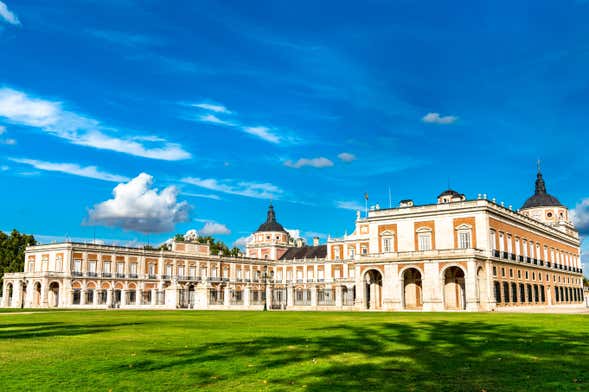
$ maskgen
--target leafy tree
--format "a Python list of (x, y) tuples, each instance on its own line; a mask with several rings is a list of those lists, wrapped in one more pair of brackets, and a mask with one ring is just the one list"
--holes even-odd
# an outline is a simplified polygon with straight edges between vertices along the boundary
[(184, 242), (185, 240), (184, 235), (182, 234), (176, 234), (174, 238), (175, 241), (180, 242)]
[(202, 236), (197, 239), (198, 243), (206, 244), (210, 244), (211, 255), (217, 255), (222, 252), (222, 255), (227, 256), (231, 256), (235, 257), (239, 256), (240, 249), (236, 247), (229, 249), (227, 245), (220, 240), (216, 240), (211, 236)]
[(38, 244), (33, 236), (21, 233), (14, 229), (9, 235), (1, 231), (0, 232), (0, 278), (4, 276), (5, 273), (18, 272), (24, 271), (25, 251), (27, 246)]
[(583, 286), (585, 287), (589, 287), (589, 279), (587, 277), (583, 277)]

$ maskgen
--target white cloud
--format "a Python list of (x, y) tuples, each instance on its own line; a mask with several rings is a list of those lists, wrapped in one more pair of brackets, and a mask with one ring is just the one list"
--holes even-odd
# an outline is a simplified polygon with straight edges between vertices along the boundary
[(152, 188), (153, 182), (153, 177), (147, 173), (143, 173), (126, 183), (120, 183), (113, 190), (113, 198), (95, 205), (88, 213), (88, 218), (85, 223), (89, 225), (99, 225), (116, 227), (146, 233), (158, 233), (170, 231), (174, 229), (175, 224), (187, 221), (189, 217), (190, 206), (185, 202), (177, 202), (178, 190), (172, 186), (167, 187), (158, 192), (158, 188)]
[(217, 104), (203, 103), (199, 103), (197, 104), (192, 104), (191, 106), (210, 111), (217, 113), (231, 114), (232, 112), (225, 107), (225, 106)]
[(231, 232), (227, 226), (223, 224), (215, 222), (206, 222), (204, 226), (199, 230), (199, 234), (204, 236), (225, 235), (230, 234)]
[(422, 118), (422, 121), (426, 123), (445, 124), (451, 124), (457, 121), (459, 117), (450, 115), (446, 116), (440, 116), (440, 114), (435, 112), (431, 112), (427, 114)]
[(235, 124), (229, 121), (223, 120), (212, 114), (205, 114), (207, 115), (202, 115), (198, 117), (199, 122), (213, 123), (211, 124), (222, 125), (231, 127), (235, 126)]
[(37, 169), (47, 171), (52, 171), (65, 173), (78, 176), (114, 182), (122, 182), (130, 180), (126, 177), (106, 172), (100, 171), (94, 166), (90, 166), (82, 167), (76, 164), (66, 163), (55, 163), (30, 159), (10, 158), (11, 161), (32, 166)]
[[(14, 145), (16, 144), (16, 140), (11, 138), (0, 138), (0, 144), (10, 145)], [(2, 126), (0, 126), (0, 136), (1, 136), (5, 134), (6, 132), (6, 127)]]
[(276, 130), (265, 126), (251, 126), (245, 125), (235, 120), (231, 120), (223, 119), (214, 114), (232, 114), (234, 113), (222, 105), (203, 103), (198, 104), (190, 104), (189, 106), (195, 107), (214, 113), (211, 113), (202, 114), (196, 117), (197, 121), (198, 121), (221, 126), (225, 126), (237, 129), (245, 133), (256, 137), (268, 142), (276, 144), (286, 141), (294, 141), (295, 138), (282, 137), (277, 134)]
[(351, 210), (357, 211), (355, 210), (361, 210), (365, 208), (365, 206), (363, 206), (359, 203), (355, 201), (336, 201), (335, 206), (340, 209)]
[(288, 160), (284, 163), (285, 166), (293, 168), (299, 168), (307, 166), (316, 168), (320, 168), (331, 167), (335, 164), (330, 160), (326, 158), (322, 157), (317, 158), (302, 158), (295, 162)]
[[(94, 119), (88, 118), (75, 113), (63, 110), (60, 102), (32, 98), (22, 92), (7, 88), (0, 88), (0, 116), (5, 118), (14, 123), (39, 128), (45, 132), (68, 141), (73, 144), (113, 151), (153, 159), (174, 161), (191, 158), (191, 155), (178, 144), (166, 142), (162, 139), (155, 136), (138, 136), (126, 138), (115, 137), (108, 134), (109, 130)], [(155, 145), (157, 139), (160, 143)]]
[(0, 166), (0, 171), (8, 171), (10, 169), (9, 166), (5, 165), (1, 165), (3, 166)]
[(234, 241), (233, 245), (234, 247), (243, 248), (250, 242), (253, 240), (253, 235), (249, 235), (247, 236), (241, 237)]
[(191, 193), (187, 192), (182, 192), (182, 196), (183, 195), (191, 197), (202, 198), (215, 200), (219, 200), (221, 199), (218, 195), (212, 194)]
[(267, 127), (261, 126), (250, 127), (245, 125), (242, 130), (247, 133), (258, 137), (266, 141), (277, 144), (280, 143), (281, 139), (280, 137)]
[(343, 152), (339, 154), (338, 153), (338, 157), (341, 161), (349, 163), (357, 159), (355, 155), (351, 153)]
[(2, 19), (8, 23), (14, 25), (19, 25), (21, 24), (18, 18), (13, 12), (9, 10), (7, 6), (4, 2), (0, 1), (0, 19)]
[(182, 182), (207, 189), (224, 193), (260, 199), (277, 199), (283, 194), (283, 190), (276, 186), (270, 183), (259, 183), (226, 179), (221, 180), (213, 179), (204, 179), (192, 177), (187, 177), (180, 180), (183, 181)]
[(581, 235), (589, 235), (589, 198), (586, 198), (576, 205), (575, 209), (570, 210), (570, 214), (571, 220)]

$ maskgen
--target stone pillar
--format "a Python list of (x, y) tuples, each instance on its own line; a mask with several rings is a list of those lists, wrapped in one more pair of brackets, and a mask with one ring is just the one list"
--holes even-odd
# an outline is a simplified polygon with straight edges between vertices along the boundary
[(136, 305), (141, 305), (142, 303), (142, 299), (143, 291), (141, 289), (137, 288), (136, 291)]
[(86, 305), (86, 300), (87, 290), (83, 289), (84, 290), (80, 290), (80, 305)]
[(397, 286), (398, 280), (398, 265), (385, 264), (384, 268), (384, 272), (382, 276), (382, 308), (385, 310), (391, 310), (397, 306), (399, 302), (394, 300), (399, 297), (397, 292), (398, 288)]
[(113, 289), (108, 289), (107, 292), (107, 299), (106, 304), (108, 308), (112, 307), (113, 299)]
[(271, 309), (272, 303), (272, 287), (269, 283), (266, 287), (266, 306), (268, 310)]
[(154, 287), (152, 290), (151, 288), (151, 305), (153, 306), (157, 305), (157, 291)]
[(424, 275), (422, 280), (423, 311), (439, 311), (444, 310), (443, 299), (443, 289), (439, 271), (439, 267), (438, 263), (426, 262), (424, 265)]
[(230, 292), (230, 290), (229, 285), (226, 285), (223, 290), (224, 294), (224, 305), (225, 307), (229, 307), (231, 303)]
[(195, 290), (195, 308), (200, 309), (207, 309), (208, 307), (208, 287), (205, 283), (205, 285), (198, 285), (196, 289)]
[(174, 284), (171, 285), (165, 289), (165, 306), (170, 309), (176, 309), (178, 304), (178, 286)]
[(44, 279), (41, 283), (41, 292), (40, 296), (39, 307), (43, 308), (47, 308), (49, 306), (48, 303), (48, 282)]
[(243, 292), (244, 305), (245, 307), (249, 307), (250, 305), (250, 289), (249, 285), (246, 285)]
[(126, 305), (127, 303), (127, 290), (121, 290), (121, 297), (120, 306), (122, 307)]
[(288, 285), (287, 290), (287, 308), (294, 306), (294, 298), (295, 294), (294, 287), (293, 285)]
[(338, 284), (335, 288), (335, 304), (336, 308), (341, 308), (343, 305), (343, 295), (342, 286)]
[(365, 299), (366, 284), (362, 277), (359, 266), (355, 266), (355, 279), (356, 293), (355, 308), (359, 310), (365, 310), (366, 308), (364, 301)]
[(11, 307), (18, 308), (20, 308), (22, 303), (22, 282), (18, 281), (13, 284), (13, 294)]
[(97, 288), (94, 289), (93, 300), (93, 306), (97, 306), (98, 304), (99, 289)]
[(467, 262), (467, 269), (465, 277), (465, 309), (468, 311), (476, 311), (478, 310), (476, 282), (476, 262), (472, 259)]
[(316, 307), (318, 306), (317, 295), (317, 288), (314, 284), (311, 288), (311, 307)]

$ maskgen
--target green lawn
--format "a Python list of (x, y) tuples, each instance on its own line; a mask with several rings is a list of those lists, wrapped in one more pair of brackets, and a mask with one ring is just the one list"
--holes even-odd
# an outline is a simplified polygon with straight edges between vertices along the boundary
[(589, 315), (558, 315), (475, 313), (342, 313), (159, 311), (85, 311), (81, 312), (42, 312), (30, 314), (0, 313), (0, 391), (50, 390), (54, 391), (81, 390), (117, 391), (132, 390), (248, 390), (327, 390), (456, 391), (522, 391), (589, 390)]

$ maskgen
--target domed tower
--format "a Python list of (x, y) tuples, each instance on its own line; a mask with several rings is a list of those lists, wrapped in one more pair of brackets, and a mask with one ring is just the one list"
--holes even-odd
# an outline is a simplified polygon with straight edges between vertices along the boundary
[(467, 199), (466, 198), (464, 194), (461, 194), (451, 189), (449, 189), (445, 191), (438, 195), (437, 200), (438, 200), (438, 204), (443, 204), (447, 203), (463, 201)]
[(290, 235), (281, 224), (277, 222), (273, 205), (269, 204), (266, 221), (260, 225), (256, 232), (253, 232), (252, 239), (247, 245), (247, 256), (264, 259), (277, 260), (287, 251), (290, 246)]
[(524, 215), (548, 225), (555, 226), (571, 226), (569, 222), (568, 209), (555, 197), (547, 193), (546, 186), (539, 165), (535, 185), (535, 193), (527, 199), (519, 211)]

